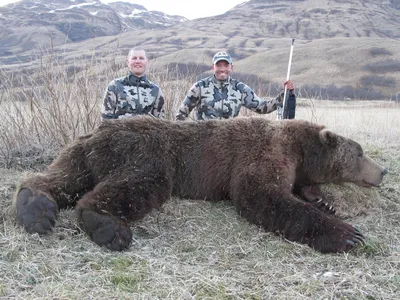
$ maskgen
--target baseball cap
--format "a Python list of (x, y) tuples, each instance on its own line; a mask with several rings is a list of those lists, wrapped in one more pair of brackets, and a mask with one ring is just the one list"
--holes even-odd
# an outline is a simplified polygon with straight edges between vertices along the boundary
[(212, 61), (213, 61), (213, 64), (215, 64), (220, 61), (223, 60), (227, 61), (230, 64), (232, 64), (232, 59), (230, 55), (228, 53), (224, 52), (219, 52), (215, 54)]

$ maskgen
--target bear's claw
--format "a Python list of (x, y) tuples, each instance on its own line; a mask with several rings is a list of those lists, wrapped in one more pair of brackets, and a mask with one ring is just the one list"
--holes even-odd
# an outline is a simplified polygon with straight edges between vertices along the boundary
[(329, 215), (333, 215), (337, 212), (336, 211), (333, 206), (328, 204), (328, 203), (325, 202), (324, 203), (322, 198), (319, 198), (316, 202), (312, 202), (312, 205), (318, 209)]
[(343, 222), (337, 219), (334, 224), (330, 224), (329, 228), (322, 229), (323, 235), (314, 237), (310, 244), (311, 247), (324, 253), (333, 252), (347, 252), (359, 245), (365, 245), (365, 239), (363, 235), (356, 229), (349, 224)]
[(58, 207), (55, 202), (50, 200), (47, 196), (43, 195), (38, 195), (34, 196), (32, 191), (27, 188), (22, 188), (19, 192), (17, 196), (16, 203), (16, 217), (19, 223), (24, 226), (24, 227), (28, 233), (36, 233), (43, 234), (51, 231), (55, 224), (58, 214)]
[(365, 245), (365, 237), (356, 229), (355, 229), (356, 231), (355, 240), (363, 245)]

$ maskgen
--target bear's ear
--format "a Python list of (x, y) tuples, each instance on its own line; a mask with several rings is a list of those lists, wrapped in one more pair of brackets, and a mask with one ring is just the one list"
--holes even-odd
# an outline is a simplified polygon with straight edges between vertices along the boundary
[(319, 136), (322, 143), (326, 143), (327, 144), (333, 146), (335, 145), (337, 141), (337, 137), (336, 134), (327, 129), (323, 129), (319, 132)]

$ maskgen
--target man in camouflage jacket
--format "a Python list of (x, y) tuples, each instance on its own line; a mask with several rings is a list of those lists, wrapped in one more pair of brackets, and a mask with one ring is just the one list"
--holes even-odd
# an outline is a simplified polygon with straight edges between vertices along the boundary
[(103, 119), (115, 119), (139, 115), (150, 114), (156, 117), (163, 118), (165, 117), (163, 106), (164, 106), (164, 97), (160, 88), (154, 83), (148, 80), (145, 75), (149, 62), (147, 58), (145, 50), (132, 48), (129, 52), (127, 59), (127, 64), (129, 71), (127, 76), (115, 79), (108, 86), (105, 93), (103, 104), (101, 110), (101, 115)]
[[(230, 54), (223, 52), (219, 52), (214, 55), (212, 68), (214, 75), (200, 80), (192, 86), (182, 104), (176, 116), (176, 120), (185, 120), (189, 115), (191, 111), (195, 108), (195, 120), (218, 119), (236, 117), (239, 113), (242, 106), (261, 114), (267, 114), (276, 110), (278, 106), (282, 106), (283, 96), (283, 90), (275, 99), (265, 100), (258, 97), (251, 88), (244, 83), (230, 77), (230, 74), (233, 70), (232, 60)], [(284, 118), (294, 118), (296, 101), (293, 83), (289, 80), (284, 83), (289, 91), (288, 106), (287, 112)]]

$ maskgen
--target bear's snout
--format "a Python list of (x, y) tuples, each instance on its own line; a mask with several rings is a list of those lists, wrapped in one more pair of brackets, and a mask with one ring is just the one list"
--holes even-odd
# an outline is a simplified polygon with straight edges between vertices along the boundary
[(368, 156), (366, 154), (363, 159), (362, 165), (361, 180), (361, 185), (367, 187), (377, 187), (382, 183), (383, 179), (383, 178), (388, 172), (387, 168), (380, 165)]

